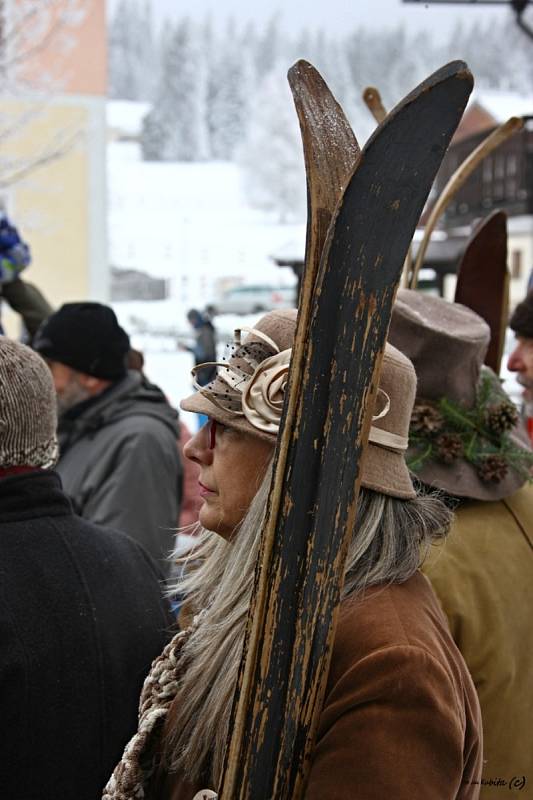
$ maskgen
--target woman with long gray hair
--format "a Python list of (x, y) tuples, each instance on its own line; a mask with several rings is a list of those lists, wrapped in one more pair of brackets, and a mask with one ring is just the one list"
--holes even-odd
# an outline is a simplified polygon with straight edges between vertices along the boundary
[[(430, 798), (434, 800), (478, 797), (481, 766), (481, 726), (476, 691), (431, 589), (418, 568), (431, 543), (447, 534), (451, 513), (435, 496), (417, 497), (403, 456), (417, 381), (410, 361), (387, 345), (368, 448), (363, 467), (357, 522), (348, 555), (342, 601), (326, 692), (306, 794), (307, 800), (350, 798), (368, 800)], [(199, 544), (178, 590), (185, 597), (181, 631), (154, 664), (142, 693), (138, 734), (130, 742), (103, 795), (108, 800), (143, 797), (161, 800), (189, 800), (219, 786), (252, 589), (260, 533), (266, 510), (274, 452), (296, 324), (296, 311), (277, 311), (263, 317), (242, 344), (238, 336), (231, 355), (210, 384), (182, 402), (182, 408), (209, 416), (208, 423), (186, 444), (185, 455), (199, 465), (202, 497)]]

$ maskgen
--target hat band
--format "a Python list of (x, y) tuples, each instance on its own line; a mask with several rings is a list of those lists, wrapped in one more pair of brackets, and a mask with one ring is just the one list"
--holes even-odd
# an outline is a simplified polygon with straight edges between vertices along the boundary
[(380, 429), (374, 426), (372, 426), (370, 430), (369, 440), (368, 441), (376, 445), (395, 452), (402, 453), (408, 450), (408, 442), (407, 438), (398, 435), (391, 432)]
[[(218, 379), (234, 392), (234, 407), (231, 409), (228, 397), (218, 399), (215, 393), (207, 386), (201, 386), (194, 380), (195, 388), (217, 407), (238, 417), (245, 417), (252, 427), (276, 436), (279, 431), (285, 391), (292, 352), (292, 348), (281, 352), (274, 341), (256, 329), (243, 328), (235, 330), (234, 343), (251, 372), (247, 373), (233, 362), (208, 362), (194, 366), (192, 371), (193, 377), (197, 371), (207, 366), (215, 366), (223, 368), (218, 372)], [(406, 437), (372, 426), (370, 430), (369, 440), (372, 444), (397, 453), (404, 453), (408, 447), (408, 441)], [(247, 355), (242, 355), (241, 330), (246, 330), (264, 341), (275, 353), (269, 357), (263, 358), (259, 364)], [(371, 418), (373, 422), (385, 417), (390, 411), (391, 399), (380, 387), (377, 395), (385, 401), (382, 410)]]

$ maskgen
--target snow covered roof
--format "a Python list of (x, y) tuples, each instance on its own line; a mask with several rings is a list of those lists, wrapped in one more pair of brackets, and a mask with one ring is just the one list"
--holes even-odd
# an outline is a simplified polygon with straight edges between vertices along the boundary
[(533, 115), (533, 97), (522, 95), (516, 92), (500, 90), (478, 90), (473, 93), (470, 103), (470, 107), (476, 103), (480, 106), (492, 116), (498, 124), (505, 122), (510, 116), (524, 116)]
[(142, 121), (145, 115), (151, 110), (151, 103), (133, 101), (119, 100), (111, 100), (107, 102), (107, 122), (108, 128), (118, 131), (122, 134), (133, 136), (139, 135), (141, 131)]

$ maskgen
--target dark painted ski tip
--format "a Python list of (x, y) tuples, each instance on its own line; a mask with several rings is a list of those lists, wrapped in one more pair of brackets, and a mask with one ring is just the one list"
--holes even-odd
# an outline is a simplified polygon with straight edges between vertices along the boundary
[(474, 85), (474, 78), (465, 61), (455, 60), (438, 69), (416, 87), (399, 102), (387, 115), (383, 122), (378, 125), (364, 146), (365, 151), (383, 127), (389, 125), (402, 109), (420, 100), (421, 96), (437, 89), (445, 84), (456, 83), (458, 107), (463, 113)]

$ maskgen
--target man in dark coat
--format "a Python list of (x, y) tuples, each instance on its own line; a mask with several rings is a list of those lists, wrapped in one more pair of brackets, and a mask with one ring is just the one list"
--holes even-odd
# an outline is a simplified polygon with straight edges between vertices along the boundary
[(0, 796), (10, 800), (100, 800), (102, 789), (135, 728), (139, 694), (150, 665), (170, 636), (172, 621), (160, 587), (158, 570), (141, 547), (122, 533), (106, 530), (75, 516), (57, 475), (52, 469), (57, 456), (55, 394), (51, 374), (40, 357), (29, 348), (0, 336), (0, 661), (0, 776)]
[(93, 522), (118, 528), (138, 540), (162, 567), (173, 549), (181, 494), (182, 469), (176, 441), (179, 436), (178, 414), (169, 404), (159, 388), (150, 384), (140, 372), (126, 370), (126, 360), (130, 347), (128, 335), (120, 326), (112, 309), (98, 303), (71, 303), (63, 306), (42, 324), (32, 345), (47, 360), (54, 379), (58, 404), (60, 457), (57, 469), (76, 512)]

